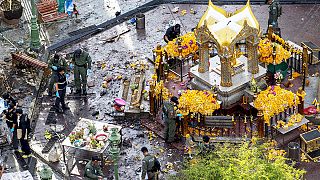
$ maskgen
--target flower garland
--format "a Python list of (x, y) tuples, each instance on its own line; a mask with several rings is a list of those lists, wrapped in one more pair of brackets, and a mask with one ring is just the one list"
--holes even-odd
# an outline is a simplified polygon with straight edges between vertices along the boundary
[(164, 85), (163, 80), (159, 81), (161, 82), (157, 82), (154, 88), (154, 92), (153, 95), (158, 98), (159, 98), (160, 94), (164, 100), (168, 100), (169, 99), (169, 95), (170, 95), (169, 91)]
[(179, 103), (178, 107), (182, 115), (189, 115), (189, 113), (200, 113), (203, 115), (210, 115), (216, 110), (220, 108), (220, 105), (212, 93), (208, 91), (188, 90), (183, 93), (182, 94), (179, 99)]
[(287, 128), (292, 126), (296, 123), (298, 123), (302, 121), (303, 117), (304, 116), (298, 113), (296, 114), (294, 114), (289, 117), (289, 119), (288, 123), (287, 123), (281, 120), (279, 121), (277, 121), (276, 129), (277, 127), (278, 129), (282, 127)]
[(265, 91), (261, 91), (254, 102), (254, 107), (259, 110), (263, 111), (265, 123), (270, 124), (270, 118), (282, 112), (287, 108), (300, 104), (299, 98), (292, 92), (281, 88), (278, 86), (269, 86)]
[(196, 52), (198, 50), (198, 46), (196, 42), (196, 38), (194, 34), (194, 32), (190, 32), (186, 34), (173, 40), (174, 41), (169, 41), (167, 45), (164, 48), (170, 57), (179, 57), (179, 55), (180, 55), (178, 51), (179, 45), (179, 41), (181, 42), (182, 52), (181, 54), (183, 58), (184, 58), (189, 55)]
[[(260, 62), (271, 64), (273, 63), (278, 64), (279, 64), (284, 60), (290, 58), (291, 54), (290, 52), (283, 48), (284, 47), (276, 43), (272, 43), (269, 39), (261, 39), (258, 46), (258, 51), (260, 54)], [(273, 57), (273, 49), (275, 46), (275, 60)]]

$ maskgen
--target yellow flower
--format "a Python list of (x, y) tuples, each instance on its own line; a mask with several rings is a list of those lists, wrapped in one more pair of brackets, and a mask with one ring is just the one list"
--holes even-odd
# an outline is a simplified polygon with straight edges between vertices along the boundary
[[(283, 48), (283, 46), (276, 43), (272, 43), (269, 39), (265, 38), (265, 39), (260, 40), (258, 47), (258, 52), (260, 53), (260, 57), (259, 59), (261, 62), (271, 64), (271, 63), (280, 64), (282, 61), (287, 59), (290, 58), (291, 54), (290, 52)], [(275, 45), (275, 60), (273, 57), (273, 48)], [(282, 45), (284, 42), (284, 40), (280, 40), (283, 42)]]
[(173, 40), (174, 41), (169, 41), (167, 45), (164, 48), (170, 57), (179, 57), (180, 55), (178, 51), (179, 46), (177, 42), (179, 38), (179, 40), (181, 40), (182, 51), (181, 56), (184, 58), (189, 55), (195, 53), (198, 49), (198, 47), (196, 43), (196, 38), (193, 32), (190, 32), (186, 34)]
[(262, 110), (264, 114), (264, 119), (267, 124), (271, 123), (270, 122), (270, 118), (282, 112), (287, 108), (300, 104), (299, 98), (292, 92), (281, 88), (278, 86), (274, 86), (273, 91), (271, 87), (268, 87), (265, 91), (261, 91), (254, 102), (254, 106), (259, 110)]
[(212, 93), (208, 91), (188, 90), (183, 93), (179, 99), (179, 105), (178, 107), (182, 115), (189, 115), (189, 113), (199, 113), (203, 115), (212, 115), (212, 114), (215, 110), (220, 108), (220, 106)]

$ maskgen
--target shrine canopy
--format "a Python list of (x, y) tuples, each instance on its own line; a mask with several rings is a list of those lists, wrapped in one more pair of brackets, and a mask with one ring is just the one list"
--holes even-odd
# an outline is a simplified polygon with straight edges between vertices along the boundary
[(206, 26), (212, 35), (220, 45), (227, 46), (232, 44), (233, 39), (234, 41), (245, 28), (245, 26), (250, 26), (250, 30), (252, 28), (260, 32), (260, 26), (258, 22), (251, 9), (250, 0), (248, 0), (245, 6), (240, 9), (236, 11), (231, 13), (226, 11), (220, 7), (216, 6), (209, 0), (209, 4), (207, 10), (201, 18), (199, 24), (198, 22), (197, 28), (204, 26)]

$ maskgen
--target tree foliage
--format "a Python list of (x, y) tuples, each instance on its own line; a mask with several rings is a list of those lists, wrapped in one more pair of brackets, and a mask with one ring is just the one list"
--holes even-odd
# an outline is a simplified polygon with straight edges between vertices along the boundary
[(250, 180), (292, 180), (301, 179), (306, 172), (303, 170), (297, 169), (285, 163), (286, 159), (283, 155), (284, 150), (276, 150), (268, 143), (260, 145), (246, 142), (238, 146), (227, 144), (217, 146), (215, 151), (205, 157), (201, 157), (199, 156), (189, 161), (185, 168), (177, 175), (171, 178), (173, 179), (186, 180), (233, 180), (237, 179)]

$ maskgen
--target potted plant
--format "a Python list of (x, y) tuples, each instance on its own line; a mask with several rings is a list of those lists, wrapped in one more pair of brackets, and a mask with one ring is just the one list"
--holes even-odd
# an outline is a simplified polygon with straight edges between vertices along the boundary
[(4, 0), (0, 5), (0, 7), (3, 11), (4, 18), (7, 20), (13, 20), (20, 19), (22, 15), (23, 11), (23, 8), (21, 4), (20, 0)]

